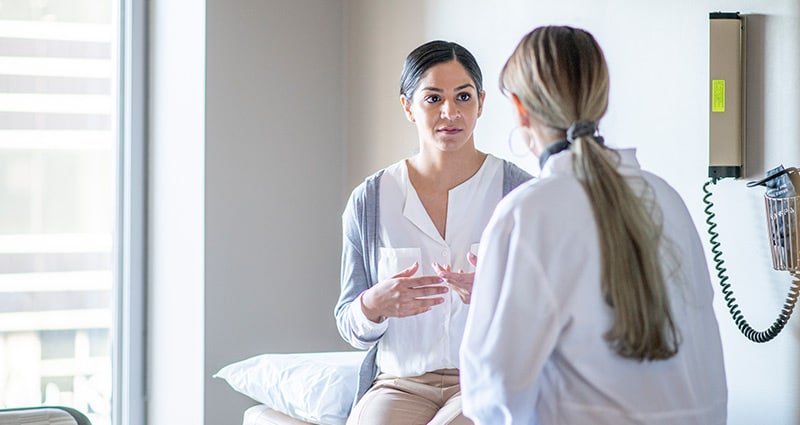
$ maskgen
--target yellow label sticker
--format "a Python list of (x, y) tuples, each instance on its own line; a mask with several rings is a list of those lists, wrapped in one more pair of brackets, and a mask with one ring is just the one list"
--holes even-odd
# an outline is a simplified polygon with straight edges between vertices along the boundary
[(712, 80), (712, 93), (711, 106), (712, 112), (725, 112), (725, 80)]

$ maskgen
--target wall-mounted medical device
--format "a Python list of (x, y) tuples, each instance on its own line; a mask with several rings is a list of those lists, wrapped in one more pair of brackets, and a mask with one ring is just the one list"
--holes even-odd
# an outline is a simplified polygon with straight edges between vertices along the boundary
[(709, 177), (717, 179), (729, 177), (738, 178), (744, 176), (745, 149), (745, 18), (738, 13), (715, 12), (710, 14), (709, 61), (710, 96), (709, 113)]
[(710, 186), (723, 178), (742, 178), (745, 174), (745, 67), (745, 55), (746, 35), (745, 17), (736, 12), (714, 12), (709, 15), (710, 22), (709, 43), (709, 161), (708, 172), (710, 180), (703, 185), (705, 209), (713, 259), (724, 298), (735, 323), (744, 336), (755, 342), (767, 342), (777, 336), (787, 323), (800, 295), (800, 233), (798, 229), (798, 208), (800, 203), (800, 170), (794, 167), (786, 168), (780, 166), (770, 170), (765, 178), (747, 184), (748, 187), (765, 186), (766, 191), (764, 196), (767, 222), (767, 229), (774, 270), (789, 271), (793, 279), (783, 307), (774, 323), (765, 331), (757, 331), (748, 324), (736, 303), (724, 263), (712, 210)]

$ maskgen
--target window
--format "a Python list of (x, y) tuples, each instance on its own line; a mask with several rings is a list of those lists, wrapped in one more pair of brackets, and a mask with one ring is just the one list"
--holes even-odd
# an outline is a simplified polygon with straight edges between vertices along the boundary
[(132, 127), (142, 114), (131, 107), (136, 91), (131, 85), (131, 43), (136, 33), (128, 25), (133, 5), (115, 0), (14, 0), (0, 2), (0, 408), (46, 404), (71, 406), (87, 414), (94, 425), (131, 423), (120, 414), (141, 394), (142, 380), (136, 373), (131, 378), (132, 362), (137, 362), (141, 373), (143, 338), (131, 336), (142, 330), (141, 274), (142, 228), (132, 228), (143, 213), (134, 208), (134, 201), (142, 201), (141, 166), (131, 162), (142, 158), (133, 147)]

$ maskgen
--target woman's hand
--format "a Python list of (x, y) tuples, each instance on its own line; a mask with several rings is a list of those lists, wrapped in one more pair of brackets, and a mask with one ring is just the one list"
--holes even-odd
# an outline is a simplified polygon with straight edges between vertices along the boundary
[[(471, 295), (474, 279), (474, 273), (464, 273), (462, 269), (457, 272), (452, 272), (449, 265), (443, 266), (435, 262), (433, 265), (439, 276), (451, 286), (457, 293), (464, 304), (469, 304), (471, 300)], [(467, 257), (468, 261), (475, 267), (477, 264), (477, 257), (473, 252), (468, 252)]]
[(442, 278), (435, 276), (412, 277), (419, 268), (419, 264), (415, 262), (412, 266), (384, 281), (377, 284), (363, 293), (361, 299), (363, 312), (369, 320), (378, 323), (389, 317), (404, 317), (416, 315), (429, 311), (434, 306), (444, 302), (444, 298), (434, 296), (448, 292), (448, 287), (441, 285)]

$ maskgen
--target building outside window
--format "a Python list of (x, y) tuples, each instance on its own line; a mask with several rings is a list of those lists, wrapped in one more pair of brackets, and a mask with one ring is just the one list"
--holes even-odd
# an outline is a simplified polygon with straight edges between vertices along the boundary
[(115, 333), (115, 253), (118, 192), (118, 83), (120, 26), (117, 0), (0, 0), (0, 408), (43, 405), (66, 405), (86, 413), (94, 425), (110, 425), (112, 416), (113, 361), (112, 346)]

